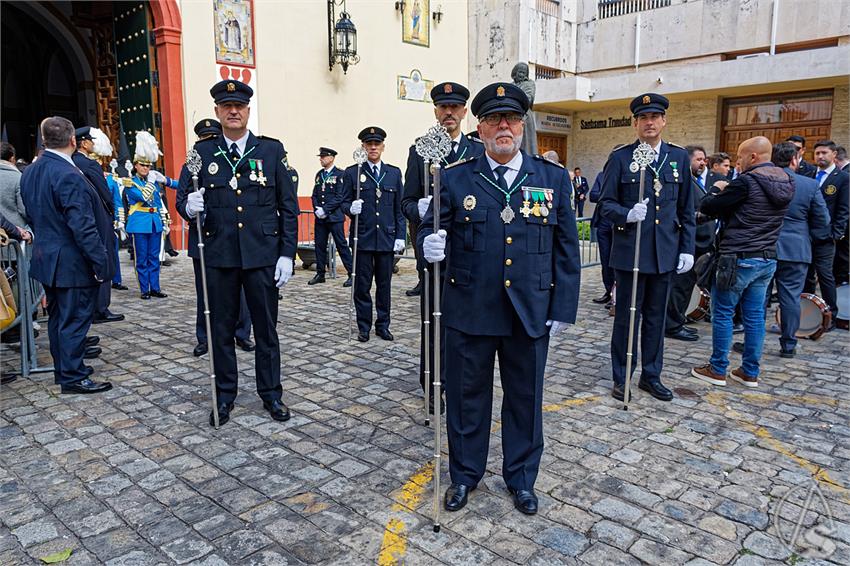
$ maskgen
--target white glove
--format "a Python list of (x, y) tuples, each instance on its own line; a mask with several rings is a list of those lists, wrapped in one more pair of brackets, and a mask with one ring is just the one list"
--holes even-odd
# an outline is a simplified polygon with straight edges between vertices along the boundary
[(551, 328), (549, 334), (551, 338), (559, 334), (566, 329), (569, 325), (569, 323), (559, 321), (547, 320), (546, 322), (546, 326)]
[(171, 232), (170, 227), (166, 226), (163, 226), (163, 232), (166, 236)]
[(425, 237), (423, 243), (423, 251), (425, 259), (430, 263), (435, 263), (441, 261), (445, 258), (446, 239), (447, 235), (446, 231), (441, 229), (437, 234), (431, 234)]
[(429, 196), (424, 198), (419, 199), (417, 204), (418, 212), (420, 219), (424, 219), (425, 215), (427, 211), (430, 206), (431, 201), (433, 197)]
[(147, 178), (149, 182), (159, 183), (163, 183), (166, 181), (166, 177), (160, 172), (152, 169), (149, 173)]
[(278, 260), (275, 269), (275, 280), (277, 288), (282, 288), (292, 276), (294, 263), (292, 258), (281, 256)]
[(203, 196), (205, 191), (205, 187), (202, 187), (196, 191), (189, 193), (187, 197), (186, 210), (186, 214), (191, 218), (195, 218), (198, 214), (204, 210), (204, 200)]
[(352, 202), (350, 207), (350, 211), (351, 215), (359, 215), (362, 210), (363, 199), (357, 199)]
[(694, 256), (690, 254), (679, 254), (677, 273), (680, 274), (687, 272), (693, 268), (694, 262)]
[(406, 241), (403, 239), (395, 239), (394, 244), (393, 251), (396, 253), (403, 252), (406, 246)]
[(125, 223), (120, 221), (117, 224), (117, 230), (119, 230), (120, 231), (125, 229)]
[(317, 207), (315, 211), (316, 218), (323, 219), (327, 216), (322, 207)]
[(634, 223), (642, 221), (646, 218), (648, 198), (646, 198), (641, 202), (636, 203), (633, 207), (628, 213), (626, 223)]

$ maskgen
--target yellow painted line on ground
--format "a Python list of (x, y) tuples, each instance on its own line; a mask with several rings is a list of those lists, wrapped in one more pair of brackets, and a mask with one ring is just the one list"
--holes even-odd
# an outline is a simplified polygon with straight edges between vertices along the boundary
[(762, 440), (767, 447), (791, 460), (810, 473), (816, 481), (825, 485), (843, 497), (846, 502), (850, 503), (850, 491), (830, 477), (829, 471), (799, 456), (779, 440), (773, 437), (766, 428), (749, 422), (743, 415), (726, 404), (727, 394), (716, 392), (708, 392), (704, 398), (711, 404), (725, 411), (741, 425)]
[[(377, 562), (379, 566), (399, 565), (403, 563), (407, 548), (407, 527), (403, 520), (393, 516), (388, 521), (385, 527), (382, 543)], [(414, 510), (420, 504), (424, 491), (433, 478), (433, 461), (428, 463), (411, 476), (396, 496), (395, 501), (391, 507), (392, 512), (397, 513)]]
[(761, 393), (750, 393), (744, 392), (739, 394), (743, 398), (749, 401), (759, 404), (766, 404), (778, 401), (785, 402), (797, 402), (803, 404), (818, 404), (832, 406), (834, 407), (840, 405), (837, 399), (820, 396), (802, 395), (783, 396), (781, 395), (772, 395)]
[[(542, 410), (544, 412), (555, 412), (564, 409), (582, 405), (599, 400), (600, 396), (589, 396), (591, 397), (575, 398), (566, 400), (559, 403), (543, 405)], [(501, 421), (495, 421), (491, 429), (491, 432), (496, 432), (501, 429)]]

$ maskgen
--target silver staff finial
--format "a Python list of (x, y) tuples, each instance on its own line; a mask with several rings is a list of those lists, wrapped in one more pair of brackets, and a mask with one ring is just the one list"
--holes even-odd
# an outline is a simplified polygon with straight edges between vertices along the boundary
[(359, 165), (364, 163), (367, 159), (367, 152), (361, 146), (354, 150), (353, 154), (353, 158), (355, 162)]
[(649, 144), (642, 142), (637, 146), (633, 152), (633, 161), (640, 167), (644, 167), (655, 161), (655, 152)]
[(422, 136), (416, 142), (415, 147), (418, 155), (429, 162), (436, 162), (447, 156), (451, 151), (451, 139), (445, 127), (438, 125), (434, 125)]
[(202, 165), (202, 160), (200, 155), (197, 150), (193, 148), (188, 153), (186, 159), (186, 166), (189, 171), (192, 175), (196, 175), (200, 172)]

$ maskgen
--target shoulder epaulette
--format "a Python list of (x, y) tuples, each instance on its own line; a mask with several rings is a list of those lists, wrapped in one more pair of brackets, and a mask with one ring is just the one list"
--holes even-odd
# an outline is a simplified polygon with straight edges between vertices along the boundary
[(128, 178), (121, 178), (121, 180), (124, 186), (126, 187), (130, 187), (134, 186), (132, 179)]
[(443, 167), (444, 170), (447, 170), (451, 168), (457, 167), (457, 166), (475, 161), (476, 157), (468, 157), (470, 158), (466, 158), (462, 159), (450, 164)]
[(196, 140), (195, 144), (193, 145), (197, 145), (207, 143), (214, 143), (216, 138), (215, 136), (212, 136), (208, 137)]
[(677, 144), (670, 142), (666, 142), (669, 146), (684, 150), (685, 150), (685, 148)]
[(481, 143), (483, 144), (483, 141), (479, 138), (471, 134), (467, 134), (466, 136), (469, 141), (471, 141)]
[(534, 153), (533, 157), (535, 160), (542, 161), (551, 165), (557, 166), (558, 167), (562, 169), (564, 169), (563, 165), (559, 163), (550, 161), (542, 156), (543, 155), (535, 154)]
[(283, 143), (279, 140), (268, 136), (262, 135), (258, 135), (257, 138), (259, 139), (281, 143)]

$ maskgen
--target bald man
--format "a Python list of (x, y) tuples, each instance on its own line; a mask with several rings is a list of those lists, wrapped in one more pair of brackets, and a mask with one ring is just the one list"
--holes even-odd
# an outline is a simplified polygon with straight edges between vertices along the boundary
[(766, 289), (776, 269), (776, 246), (786, 212), (795, 192), (795, 181), (789, 173), (771, 162), (772, 144), (767, 138), (759, 136), (745, 140), (739, 147), (737, 167), (742, 172), (734, 181), (716, 181), (700, 204), (700, 212), (710, 217), (722, 220), (724, 228), (720, 233), (716, 244), (718, 259), (711, 299), (712, 307), (713, 350), (709, 363), (692, 369), (692, 375), (701, 381), (718, 386), (726, 386), (728, 364), (728, 355), (732, 340), (732, 319), (736, 306), (740, 301), (745, 329), (743, 363), (727, 376), (748, 388), (758, 387), (759, 364), (765, 333), (764, 317)]

